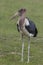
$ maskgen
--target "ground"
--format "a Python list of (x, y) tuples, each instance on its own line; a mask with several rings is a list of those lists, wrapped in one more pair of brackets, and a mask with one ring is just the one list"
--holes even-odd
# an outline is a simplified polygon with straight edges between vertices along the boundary
[(34, 39), (31, 39), (31, 42), (30, 47), (31, 45), (30, 52), (30, 60), (29, 65), (38, 65), (43, 65), (43, 0), (0, 0), (0, 65), (28, 65), (26, 62), (27, 60), (27, 48), (28, 44), (27, 39), (26, 37), (25, 42), (24, 57), (24, 62), (20, 62), (21, 56), (20, 55), (21, 51), (21, 47), (22, 43), (20, 39), (19, 40), (20, 37), (16, 27), (16, 24), (17, 18), (14, 20), (10, 21), (10, 17), (19, 9), (22, 8), (26, 8), (27, 9), (27, 13), (26, 16), (27, 16), (32, 20), (33, 20), (36, 25), (38, 29), (38, 37)]

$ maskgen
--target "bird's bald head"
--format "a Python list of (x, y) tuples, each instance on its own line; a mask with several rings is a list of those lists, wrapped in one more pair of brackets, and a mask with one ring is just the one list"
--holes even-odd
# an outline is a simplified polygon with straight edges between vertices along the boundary
[(20, 16), (26, 12), (26, 9), (21, 8), (23, 9), (18, 10), (19, 16)]

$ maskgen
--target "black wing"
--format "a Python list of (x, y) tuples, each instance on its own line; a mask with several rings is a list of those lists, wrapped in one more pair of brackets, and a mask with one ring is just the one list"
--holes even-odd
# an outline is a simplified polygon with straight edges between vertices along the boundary
[(17, 28), (18, 32), (20, 32), (20, 28), (18, 24), (17, 23)]
[(36, 27), (36, 26), (33, 21), (32, 21), (27, 18), (29, 22), (30, 25), (26, 26), (25, 27), (29, 33), (34, 34), (34, 37), (36, 37), (38, 32), (37, 28)]

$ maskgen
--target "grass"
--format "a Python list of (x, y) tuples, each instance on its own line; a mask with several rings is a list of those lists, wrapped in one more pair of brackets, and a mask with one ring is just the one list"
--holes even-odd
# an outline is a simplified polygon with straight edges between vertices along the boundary
[[(39, 31), (38, 36), (39, 37), (43, 37), (43, 0), (0, 0), (0, 65), (28, 65), (26, 62), (27, 60), (27, 48), (28, 44), (26, 43), (28, 43), (26, 39), (25, 43), (24, 56), (24, 62), (22, 62), (24, 63), (20, 62), (21, 56), (16, 54), (8, 54), (10, 51), (10, 53), (13, 52), (21, 52), (21, 46), (22, 44), (20, 43), (22, 43), (19, 39), (18, 41), (19, 37), (19, 33), (17, 32), (16, 25), (17, 17), (15, 20), (11, 21), (9, 21), (10, 18), (12, 14), (14, 14), (18, 9), (23, 8), (23, 7), (27, 9), (27, 13), (26, 16), (27, 16), (32, 20), (34, 21), (38, 29), (38, 33)], [(30, 61), (29, 65), (38, 65), (43, 65), (43, 39), (39, 38), (37, 40), (37, 37), (35, 41), (35, 39), (33, 40), (32, 38), (31, 42), (30, 57)]]

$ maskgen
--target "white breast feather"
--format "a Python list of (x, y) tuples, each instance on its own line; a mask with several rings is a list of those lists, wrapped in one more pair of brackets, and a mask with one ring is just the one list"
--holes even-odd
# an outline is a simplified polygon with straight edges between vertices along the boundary
[(25, 18), (25, 25), (28, 25), (26, 26), (30, 25), (29, 22), (29, 20)]

